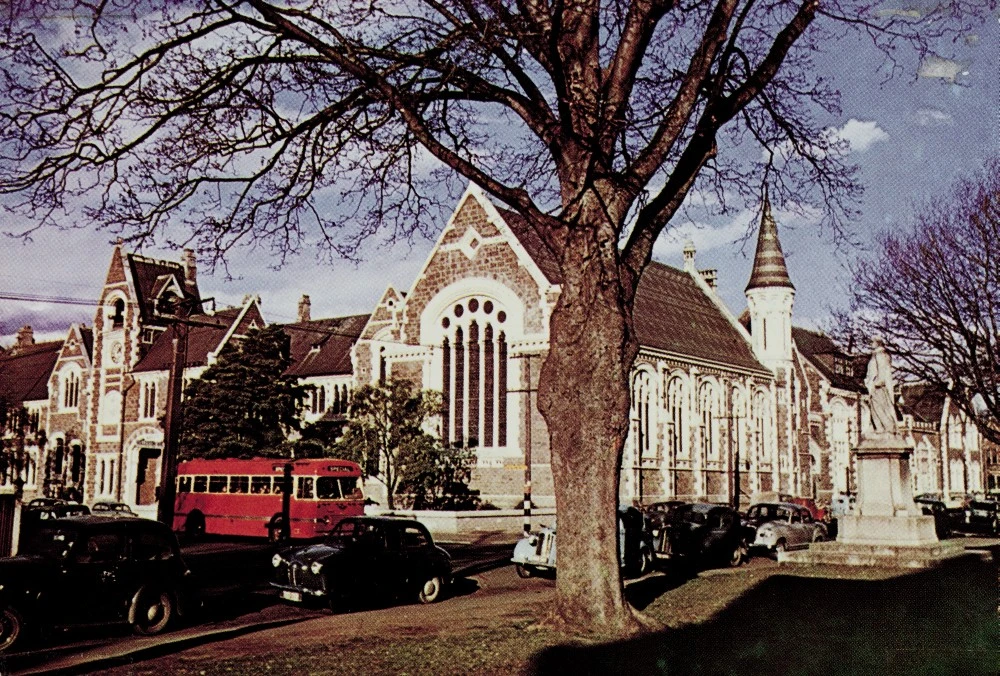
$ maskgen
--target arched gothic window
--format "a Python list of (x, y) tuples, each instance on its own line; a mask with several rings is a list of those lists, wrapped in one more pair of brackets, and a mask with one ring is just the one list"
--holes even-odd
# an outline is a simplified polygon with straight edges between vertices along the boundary
[(487, 447), (506, 446), (507, 442), (507, 344), (505, 331), (506, 313), (490, 299), (469, 298), (454, 305), (440, 320), (444, 331), (442, 368), (443, 396), (443, 436), (446, 443)]
[(685, 459), (689, 457), (687, 418), (686, 414), (687, 408), (687, 397), (683, 380), (678, 377), (674, 377), (669, 380), (666, 390), (665, 406), (667, 414), (667, 423), (666, 427), (667, 439), (667, 447), (672, 458), (680, 458)]
[(770, 412), (764, 391), (759, 391), (754, 394), (753, 401), (753, 451), (756, 455), (758, 466), (771, 463), (771, 450), (769, 446), (770, 441), (768, 431)]
[(751, 459), (746, 447), (747, 412), (746, 407), (746, 399), (743, 392), (740, 388), (733, 388), (731, 392), (731, 420), (729, 428), (732, 447), (734, 455), (734, 462), (739, 462), (742, 469), (749, 469)]
[(653, 401), (653, 385), (649, 372), (645, 370), (639, 370), (634, 374), (632, 386), (632, 414), (634, 441), (638, 456), (647, 456), (655, 453), (655, 445), (652, 440), (654, 426), (651, 422), (651, 417)]
[(719, 404), (716, 387), (710, 382), (703, 382), (699, 389), (700, 434), (701, 450), (705, 459), (709, 461), (719, 461), (719, 452), (718, 428), (719, 422)]
[(61, 382), (62, 398), (61, 403), (63, 409), (70, 409), (77, 408), (79, 404), (80, 379), (76, 370), (70, 367), (64, 374)]
[(120, 328), (124, 325), (125, 301), (120, 298), (113, 302), (113, 313), (111, 317), (112, 328)]

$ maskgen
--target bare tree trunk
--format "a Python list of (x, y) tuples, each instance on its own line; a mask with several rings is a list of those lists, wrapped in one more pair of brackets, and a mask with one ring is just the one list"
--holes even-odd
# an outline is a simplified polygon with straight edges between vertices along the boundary
[(624, 600), (618, 557), (616, 510), (621, 457), (628, 426), (629, 396), (628, 377), (638, 347), (631, 326), (631, 312), (624, 300), (618, 269), (616, 241), (612, 235), (603, 243), (594, 242), (593, 231), (575, 235), (582, 241), (570, 243), (567, 256), (577, 259), (564, 265), (563, 287), (551, 320), (549, 354), (543, 366), (538, 403), (549, 429), (558, 519), (559, 564), (557, 579), (557, 600), (553, 621), (569, 629), (590, 633), (630, 634), (642, 629), (636, 615)]

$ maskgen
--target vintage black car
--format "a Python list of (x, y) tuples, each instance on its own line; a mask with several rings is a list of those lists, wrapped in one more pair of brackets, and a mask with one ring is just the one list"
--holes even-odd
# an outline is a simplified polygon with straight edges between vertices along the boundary
[(160, 633), (177, 617), (193, 607), (194, 597), (190, 573), (181, 557), (174, 534), (164, 525), (151, 520), (134, 518), (112, 519), (90, 516), (46, 520), (23, 544), (17, 556), (0, 560), (0, 651), (7, 651), (24, 638), (26, 628), (79, 625), (95, 625), (126, 622), (139, 634), (148, 635)]
[(87, 506), (58, 499), (36, 498), (23, 507), (21, 511), (20, 530), (20, 542), (24, 544), (42, 526), (54, 519), (77, 516), (82, 516), (90, 514), (90, 510)]
[(718, 565), (739, 566), (750, 559), (749, 549), (754, 533), (753, 528), (743, 524), (739, 513), (727, 506), (705, 503), (684, 504), (675, 510), (668, 530), (670, 558), (685, 560), (689, 563), (701, 567)]
[(137, 516), (130, 506), (124, 503), (108, 501), (99, 501), (92, 504), (91, 513), (97, 516), (105, 516), (114, 518), (129, 517), (133, 517)]
[(966, 510), (966, 529), (971, 531), (982, 532), (1000, 536), (1000, 501), (984, 500), (972, 500)]
[(272, 584), (280, 590), (283, 599), (295, 602), (322, 600), (335, 612), (366, 602), (412, 597), (424, 604), (442, 599), (451, 580), (451, 560), (447, 552), (434, 544), (431, 535), (422, 524), (414, 520), (389, 517), (350, 517), (342, 520), (320, 543), (280, 550), (272, 559), (277, 579)]

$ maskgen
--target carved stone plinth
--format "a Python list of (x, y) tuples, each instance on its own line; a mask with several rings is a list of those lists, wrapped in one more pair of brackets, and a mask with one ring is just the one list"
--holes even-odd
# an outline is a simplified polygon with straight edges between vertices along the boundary
[(934, 566), (941, 562), (964, 554), (964, 545), (959, 541), (939, 542), (935, 532), (934, 517), (923, 515), (913, 501), (909, 463), (912, 450), (900, 436), (882, 435), (865, 439), (855, 451), (857, 462), (857, 500), (854, 513), (838, 520), (838, 541), (812, 544), (807, 551), (791, 552), (779, 556), (779, 562), (796, 563), (921, 568)]

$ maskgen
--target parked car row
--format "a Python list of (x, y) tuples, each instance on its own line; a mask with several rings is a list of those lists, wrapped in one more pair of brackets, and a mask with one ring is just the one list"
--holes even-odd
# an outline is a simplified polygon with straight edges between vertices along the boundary
[[(0, 559), (0, 653), (11, 650), (37, 631), (74, 626), (125, 623), (142, 635), (155, 635), (200, 605), (198, 585), (182, 557), (176, 537), (168, 527), (156, 521), (129, 516), (123, 508), (113, 504), (88, 510), (85, 506), (52, 501), (38, 502), (24, 509), (38, 518), (22, 536), (18, 556)], [(436, 545), (426, 527), (414, 520), (389, 517), (349, 517), (344, 519), (321, 542), (286, 546), (273, 554), (273, 586), (285, 601), (300, 603), (319, 601), (338, 611), (356, 604), (407, 599), (429, 604), (444, 598), (453, 579), (449, 553)]]

